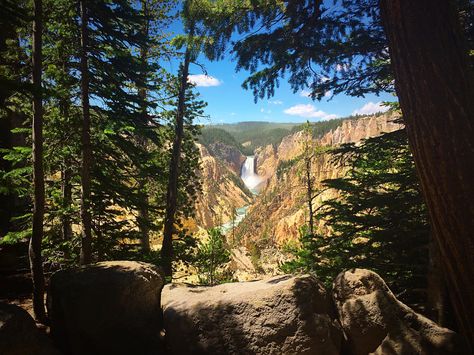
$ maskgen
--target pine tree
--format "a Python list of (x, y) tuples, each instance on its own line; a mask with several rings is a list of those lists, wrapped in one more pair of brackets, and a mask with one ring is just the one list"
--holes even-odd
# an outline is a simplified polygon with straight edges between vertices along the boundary
[(308, 120), (304, 128), (303, 156), (303, 171), (303, 180), (306, 186), (306, 201), (308, 208), (308, 219), (309, 232), (312, 236), (314, 233), (314, 213), (313, 209), (314, 191), (314, 184), (315, 182), (312, 176), (312, 163), (314, 158), (315, 152), (315, 148), (311, 128)]
[(206, 285), (213, 286), (221, 281), (222, 275), (219, 269), (223, 267), (226, 263), (230, 261), (230, 253), (226, 248), (224, 244), (224, 237), (218, 228), (215, 228), (208, 230), (208, 240), (199, 244), (197, 250), (196, 260), (195, 264), (198, 271), (200, 282)]
[[(191, 48), (186, 48), (184, 60), (179, 73), (180, 85), (178, 97), (175, 134), (169, 172), (169, 180), (167, 194), (167, 206), (164, 226), (162, 250), (163, 267), (166, 277), (172, 277), (172, 258), (173, 254), (172, 247), (172, 240), (177, 204), (178, 178), (181, 152), (181, 148), (183, 136), (183, 125), (185, 110), (185, 94), (187, 89), (188, 81), (189, 66), (191, 58)], [(193, 36), (192, 26), (188, 35)]]
[(32, 234), (29, 246), (29, 256), (31, 272), (33, 284), (33, 308), (36, 319), (42, 323), (46, 323), (46, 316), (44, 302), (44, 294), (45, 286), (42, 257), (42, 248), (44, 213), (45, 195), (43, 161), (43, 106), (42, 102), (43, 98), (42, 91), (42, 46), (43, 24), (43, 7), (42, 0), (34, 0), (34, 14), (32, 44), (33, 100), (32, 147), (33, 156), (32, 160), (33, 166), (33, 184), (34, 188)]
[(81, 31), (81, 52), (80, 56), (81, 86), (82, 120), (81, 153), (82, 151), (81, 170), (81, 256), (80, 261), (82, 265), (92, 263), (92, 247), (91, 204), (91, 182), (90, 171), (92, 163), (92, 152), (90, 132), (91, 126), (89, 96), (89, 66), (88, 62), (89, 52), (89, 10), (87, 0), (80, 0)]
[[(316, 218), (325, 222), (325, 226), (329, 231), (329, 236), (322, 233), (311, 233), (308, 227), (301, 229), (301, 248), (296, 250), (297, 259), (285, 266), (287, 270), (299, 270), (313, 271), (328, 284), (343, 270), (355, 267), (372, 269), (379, 273), (388, 283), (395, 292), (403, 295), (402, 299), (411, 304), (426, 305), (426, 296), (428, 265), (428, 247), (430, 238), (427, 213), (416, 174), (413, 159), (409, 149), (405, 129), (365, 140), (361, 145), (347, 144), (333, 151), (333, 163), (348, 171), (344, 177), (323, 181), (323, 188), (334, 192), (337, 197), (324, 201), (316, 213)], [(421, 294), (415, 290), (425, 290)]]
[(20, 46), (20, 38), (30, 39), (31, 29), (29, 19), (31, 15), (26, 4), (5, 0), (0, 3), (0, 25), (2, 29), (0, 33), (0, 169), (0, 236), (9, 242), (31, 235), (31, 227), (23, 228), (24, 221), (32, 217), (28, 207), (30, 165), (25, 163), (31, 156), (31, 147), (27, 142), (27, 134), (30, 124), (28, 118), (31, 113), (30, 86), (29, 80), (31, 69), (25, 49)]

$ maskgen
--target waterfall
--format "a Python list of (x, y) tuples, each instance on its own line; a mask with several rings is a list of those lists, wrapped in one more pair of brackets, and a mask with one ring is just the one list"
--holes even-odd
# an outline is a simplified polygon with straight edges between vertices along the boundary
[(255, 192), (255, 188), (261, 183), (262, 179), (255, 173), (255, 169), (254, 156), (247, 156), (247, 157), (242, 167), (241, 172), (241, 177), (244, 183), (251, 191)]

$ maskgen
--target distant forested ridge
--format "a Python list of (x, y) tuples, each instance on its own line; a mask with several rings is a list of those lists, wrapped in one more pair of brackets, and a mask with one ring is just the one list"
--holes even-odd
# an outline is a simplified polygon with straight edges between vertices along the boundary
[[(199, 142), (206, 146), (218, 142), (224, 143), (229, 146), (238, 148), (244, 155), (253, 155), (256, 148), (271, 145), (275, 147), (287, 136), (296, 132), (303, 130), (303, 123), (297, 123), (256, 122), (240, 122), (233, 124), (224, 124), (203, 126), (199, 140)], [(339, 118), (325, 121), (311, 122), (310, 123), (314, 138), (320, 138), (325, 134), (341, 125), (343, 121), (357, 118), (357, 116), (348, 116), (350, 117)]]

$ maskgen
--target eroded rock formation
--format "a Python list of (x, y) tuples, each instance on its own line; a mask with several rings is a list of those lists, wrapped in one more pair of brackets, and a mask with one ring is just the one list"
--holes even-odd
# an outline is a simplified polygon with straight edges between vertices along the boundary
[(352, 269), (340, 274), (334, 282), (333, 295), (340, 321), (348, 340), (348, 344), (352, 354), (357, 355), (373, 354), (388, 355), (423, 354), (465, 354), (461, 337), (447, 328), (443, 328), (427, 318), (415, 312), (409, 307), (397, 300), (380, 276), (371, 271), (363, 269)]
[[(208, 228), (227, 222), (231, 219), (232, 212), (232, 208), (238, 208), (249, 204), (251, 200), (251, 193), (246, 189), (237, 172), (230, 167), (222, 160), (210, 154), (206, 147), (199, 145), (201, 158), (201, 178), (203, 188), (197, 199), (196, 206), (196, 224), (201, 227)], [(236, 156), (236, 160), (231, 161), (230, 166), (234, 166), (240, 172), (240, 166), (242, 159), (240, 152), (240, 156)]]
[(238, 175), (240, 174), (240, 170), (242, 165), (245, 160), (245, 157), (236, 147), (227, 145), (221, 142), (216, 142), (207, 146), (207, 149), (211, 155), (223, 161), (229, 167)]

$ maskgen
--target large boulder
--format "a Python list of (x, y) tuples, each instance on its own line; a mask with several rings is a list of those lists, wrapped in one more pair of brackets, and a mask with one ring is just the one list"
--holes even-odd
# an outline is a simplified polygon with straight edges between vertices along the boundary
[(333, 296), (339, 316), (340, 322), (346, 335), (350, 352), (355, 355), (365, 355), (370, 353), (387, 355), (394, 354), (464, 354), (462, 340), (459, 335), (448, 329), (439, 326), (427, 318), (417, 313), (404, 304), (397, 300), (380, 276), (371, 271), (363, 269), (352, 269), (339, 274), (333, 284)]
[(157, 267), (147, 263), (126, 261), (100, 262), (99, 263), (78, 269), (73, 269), (58, 271), (51, 278), (47, 304), (51, 323), (51, 335), (64, 352), (70, 354), (159, 354), (162, 325), (160, 298), (164, 280), (162, 273)]
[(5, 355), (58, 355), (59, 353), (53, 346), (49, 338), (37, 328), (35, 322), (27, 311), (15, 305), (3, 303), (0, 303), (0, 354)]
[(295, 277), (287, 276), (280, 276), (260, 281), (224, 284), (212, 287), (203, 287), (169, 284), (163, 289), (162, 298), (166, 345), (169, 354), (319, 354), (330, 355), (339, 353), (342, 335), (339, 325), (334, 319), (331, 301), (324, 288), (314, 277), (308, 276)]

